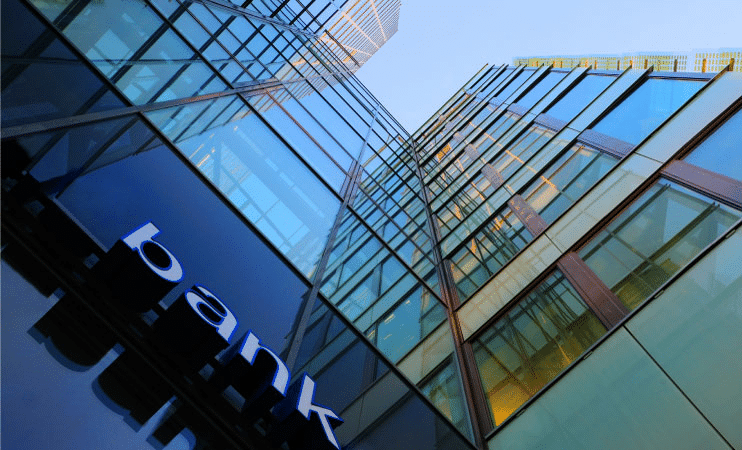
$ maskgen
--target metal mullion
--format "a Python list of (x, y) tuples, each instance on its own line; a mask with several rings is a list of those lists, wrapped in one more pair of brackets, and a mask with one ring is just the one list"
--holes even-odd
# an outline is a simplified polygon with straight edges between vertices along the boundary
[[(346, 99), (333, 85), (328, 82), (328, 87), (332, 89), (337, 95), (340, 98), (345, 102), (351, 110), (355, 112), (364, 123), (370, 127), (375, 123), (379, 123), (373, 121), (369, 125), (363, 115), (357, 112), (356, 108), (353, 107)], [(359, 106), (363, 108), (368, 114), (373, 114), (373, 111), (368, 110), (364, 104), (357, 97), (354, 93), (343, 84), (347, 92), (355, 99)]]
[[(459, 304), (458, 292), (451, 273), (451, 269), (444, 259), (440, 247), (440, 235), (437, 230), (437, 225), (430, 207), (430, 202), (425, 185), (420, 163), (420, 159), (417, 149), (413, 147), (411, 152), (416, 165), (416, 171), (421, 188), (422, 198), (430, 234), (434, 238), (431, 242), (436, 270), (439, 281), (438, 286), (441, 291), (443, 304), (446, 308), (446, 321), (453, 336), (455, 360), (461, 376), (463, 392), (465, 398), (474, 440), (479, 447), (484, 448), (484, 432), (487, 428), (489, 416), (483, 419), (482, 413), (487, 407), (482, 405), (486, 400), (481, 389), (481, 379), (479, 389), (470, 382), (479, 380), (475, 362), (470, 347), (463, 346), (464, 341), (458, 316), (454, 311), (455, 305)], [(411, 139), (412, 146), (417, 146), (415, 142)]]
[(399, 261), (401, 262), (407, 272), (409, 272), (416, 280), (420, 284), (426, 287), (429, 291), (433, 293), (436, 298), (440, 298), (438, 294), (432, 291), (422, 277), (402, 258), (398, 256), (396, 250), (371, 227), (366, 222), (353, 208), (347, 208), (355, 217), (369, 232), (373, 238), (377, 239), (386, 250)]
[(580, 357), (576, 359), (566, 368), (540, 390), (532, 397), (519, 407), (517, 412), (503, 422), (501, 426), (491, 431), (486, 437), (491, 440), (500, 429), (537, 401), (540, 396), (547, 392), (550, 388), (556, 384), (597, 348), (610, 338), (613, 334), (636, 315), (653, 300), (659, 297), (670, 286), (694, 267), (696, 263), (706, 256), (721, 244), (721, 242), (735, 233), (742, 225), (742, 220), (738, 220), (729, 230), (715, 239), (709, 244), (698, 254), (659, 287), (640, 304), (625, 317), (614, 327), (610, 329), (587, 349), (583, 353)]
[[(553, 197), (549, 202), (542, 207), (542, 211), (549, 207), (555, 201), (561, 196), (568, 198), (573, 201), (569, 208), (578, 202), (580, 198), (587, 194), (592, 187), (598, 183), (600, 179), (595, 182), (589, 189), (576, 198), (568, 197), (565, 193), (582, 175), (589, 171), (598, 160), (601, 155), (607, 155), (596, 150), (595, 155), (584, 168), (583, 168), (573, 177), (569, 181), (563, 188), (557, 188), (558, 194)], [(534, 175), (532, 180), (537, 180), (541, 178), (548, 180), (545, 174), (552, 166), (548, 163), (542, 170)], [(523, 196), (526, 190), (532, 185), (533, 181), (530, 183), (525, 184), (517, 194)], [(551, 160), (555, 161), (562, 156), (567, 154), (566, 152), (575, 146), (567, 146), (565, 152), (562, 152)], [(571, 158), (563, 163), (552, 175), (556, 174), (569, 163)], [(547, 183), (543, 180), (532, 192), (534, 192)], [(581, 148), (586, 148), (585, 144), (577, 143)], [(588, 149), (593, 150), (592, 147), (587, 146)], [(530, 205), (524, 197), (525, 202)], [(546, 223), (547, 228), (550, 224)], [(609, 155), (614, 160), (613, 156)]]
[[(440, 160), (435, 163), (435, 172), (429, 172), (425, 175), (431, 180), (435, 179), (440, 173), (448, 168), (462, 153), (467, 145), (471, 145), (470, 141), (463, 137), (459, 140), (452, 136), (449, 140), (445, 140), (446, 144), (450, 144), (453, 140), (455, 142), (450, 151)], [(430, 157), (421, 165), (426, 166), (433, 162), (437, 153), (432, 153)], [(438, 149), (445, 146), (441, 145)]]
[[(437, 196), (436, 194), (436, 201), (444, 194), (448, 195), (447, 200), (439, 200), (441, 205), (435, 209), (434, 213), (438, 213), (455, 198), (460, 195), (462, 191), (468, 187), (468, 183), (461, 179), (466, 172), (462, 172), (453, 182), (460, 182), (460, 185), (456, 187), (455, 191), (449, 195), (445, 192), (448, 188), (441, 190)], [(498, 186), (495, 186), (490, 180), (490, 183), (493, 187), (493, 192), (489, 195), (470, 212), (473, 213), (482, 205), (486, 203), (488, 199), (492, 198), (504, 183), (504, 182)], [(473, 173), (469, 179), (470, 180), (476, 179), (480, 175), (485, 176), (480, 167)], [(450, 230), (443, 239), (447, 238), (459, 225), (467, 219), (460, 219), (458, 223), (453, 227), (448, 226)], [(488, 162), (483, 165), (492, 164)]]
[[(290, 0), (283, 0), (280, 5), (274, 9), (274, 10), (269, 17), (271, 18), (275, 18), (281, 10), (285, 7), (286, 7)], [(251, 2), (253, 0), (247, 0)]]
[(266, 121), (266, 119), (253, 108), (245, 98), (240, 95), (239, 98), (244, 104), (249, 109), (256, 115), (267, 129), (291, 152), (293, 156), (307, 168), (334, 197), (340, 198), (340, 194), (336, 193), (334, 188), (322, 177), (319, 174), (312, 165), (307, 162), (294, 148), (294, 147), (287, 142), (282, 135), (277, 132), (270, 123)]
[[(430, 236), (415, 219), (415, 217), (409, 214), (407, 211), (408, 208), (412, 208), (411, 203), (414, 202), (415, 198), (423, 204), (423, 200), (418, 197), (413, 189), (408, 188), (408, 192), (409, 192), (414, 196), (401, 203), (395, 200), (392, 195), (388, 194), (381, 185), (379, 182), (375, 182), (376, 187), (374, 189), (375, 192), (382, 191), (385, 197), (390, 199), (411, 219), (411, 223), (414, 223), (417, 229), (421, 229), (426, 237), (430, 238)], [(364, 191), (370, 198), (371, 196), (367, 192), (365, 188)]]
[[(669, 240), (651, 254), (646, 256), (631, 249), (633, 253), (644, 261), (639, 264), (633, 269), (621, 280), (616, 285), (616, 287), (624, 285), (630, 275), (636, 271), (641, 271), (640, 267), (647, 266), (661, 268), (655, 261), (657, 256), (659, 256), (671, 249), (682, 239), (689, 233), (693, 231), (695, 227), (709, 216), (720, 208), (718, 204), (711, 203), (692, 220), (679, 231)], [(623, 245), (628, 247), (627, 243), (620, 239), (620, 241)]]
[[(251, 85), (219, 92), (184, 98), (140, 105), (132, 105), (128, 100), (124, 101), (131, 106), (57, 119), (10, 127), (3, 130), (3, 139), (27, 135), (43, 131), (47, 131), (90, 122), (100, 121), (140, 112), (144, 113), (197, 102), (234, 95), (240, 93), (245, 93), (255, 95), (282, 87), (272, 80), (271, 82)], [(112, 93), (116, 95), (122, 95), (119, 89), (106, 78), (102, 78), (103, 84), (108, 86)]]
[[(423, 151), (427, 145), (438, 138), (438, 134), (442, 134), (441, 140), (447, 140), (450, 130), (445, 130), (446, 125), (453, 122), (464, 105), (466, 105), (475, 97), (467, 93), (463, 92), (461, 97), (452, 105), (450, 110), (440, 122), (438, 122), (434, 128), (430, 130), (430, 133), (419, 144)], [(424, 157), (429, 159), (429, 154)], [(458, 123), (460, 120), (456, 120)]]
[[(28, 11), (38, 19), (45, 28), (44, 32), (56, 37), (61, 44), (77, 58), (78, 62), (88, 69), (101, 83), (101, 88), (98, 92), (106, 88), (125, 105), (131, 103), (125, 95), (94, 65), (88, 59), (67, 37), (53, 22), (48, 20), (31, 2), (23, 2)], [(78, 115), (32, 124), (25, 124), (3, 129), (3, 139), (44, 131), (52, 131), (48, 128), (37, 129), (39, 124), (54, 123), (58, 129), (70, 122), (74, 122)], [(81, 11), (88, 4), (80, 2), (71, 4), (62, 12), (68, 11), (69, 9)], [(45, 150), (38, 152), (32, 160), (33, 164), (37, 163), (52, 147), (48, 146)], [(92, 115), (105, 118), (110, 111), (90, 113)], [(72, 18), (68, 15), (60, 14), (57, 18), (57, 22), (63, 18)], [(122, 108), (126, 109), (126, 113), (121, 114), (119, 109), (119, 115), (129, 114), (133, 111), (129, 108)]]
[[(493, 125), (508, 112), (503, 108), (499, 108), (491, 114), (493, 115), (488, 116), (493, 118), (486, 126), (482, 126), (482, 131), (479, 132), (472, 138), (461, 142), (467, 142), (467, 145), (475, 146), (471, 142), (475, 142), (485, 134), (489, 134), (490, 130), (486, 128)], [(453, 163), (453, 159), (445, 163), (443, 167), (437, 166), (435, 174), (430, 173), (426, 174), (430, 177), (431, 182), (434, 178), (435, 179)], [(488, 148), (497, 143), (502, 136), (520, 120), (515, 119), (510, 127), (505, 130)], [(499, 131), (505, 123), (504, 122), (493, 131)], [(475, 147), (481, 158), (484, 152), (479, 152), (479, 148)], [(462, 146), (460, 152), (464, 150), (466, 146)], [(430, 161), (432, 157), (427, 160)]]
[[(321, 92), (315, 88), (317, 93), (332, 109), (348, 126), (353, 131), (360, 136), (359, 131), (347, 120), (343, 114), (341, 114), (325, 96), (321, 94)], [(373, 127), (375, 120), (370, 124), (366, 123), (366, 122), (360, 114), (356, 113), (354, 108), (336, 91), (332, 87), (328, 82), (328, 88), (332, 89), (335, 93), (348, 107), (352, 111), (358, 116), (362, 123), (364, 123), (369, 129)], [(323, 75), (322, 80), (327, 83)], [(367, 143), (367, 139), (363, 141)]]
[[(319, 293), (325, 274), (333, 248), (340, 226), (344, 220), (345, 212), (351, 210), (347, 207), (354, 197), (354, 186), (359, 176), (359, 170), (360, 164), (355, 160), (348, 176), (351, 184), (342, 197), (341, 204), (330, 232), (319, 262), (318, 263), (310, 285), (310, 291), (307, 295), (307, 299), (300, 313), (296, 316), (301, 318), (296, 323), (292, 341), (289, 345), (289, 352), (286, 359), (288, 366), (292, 367), (295, 363), (298, 353), (303, 335), (308, 326), (310, 317)], [(372, 127), (367, 131), (367, 135), (363, 142), (361, 152), (365, 145)], [(337, 315), (338, 310), (333, 306)], [(328, 300), (325, 304), (332, 304)]]
[[(204, 50), (197, 49), (185, 38), (172, 21), (171, 26), (183, 41), (194, 49), (196, 54), (200, 56), (215, 73), (220, 74), (222, 73), (202, 54), (211, 43), (216, 42), (228, 56), (231, 61), (235, 62), (242, 68), (244, 73), (249, 73), (244, 65), (237, 59), (236, 54), (229, 51), (216, 36), (225, 31), (229, 32), (237, 41), (241, 41), (229, 30), (229, 25), (235, 20), (235, 16), (230, 17), (223, 23), (220, 26), (217, 30), (213, 32), (206, 27), (194, 13), (189, 10), (187, 6), (180, 4), (183, 11), (180, 15), (184, 13), (189, 15), (192, 19), (206, 31), (209, 36), (208, 40), (200, 47)], [(256, 31), (249, 37), (242, 41), (237, 51), (246, 48), (247, 44), (258, 32), (257, 26)], [(236, 87), (232, 81), (227, 79), (222, 76), (228, 86)], [(152, 9), (162, 16), (165, 20), (169, 21), (169, 17), (165, 17), (158, 9), (153, 7)], [(205, 5), (204, 5), (207, 12), (213, 15), (215, 14)]]
[[(379, 223), (382, 218), (386, 218), (388, 222), (386, 223), (391, 223), (399, 230), (395, 235), (402, 234), (406, 240), (410, 241), (416, 249), (417, 249), (421, 252), (419, 253), (426, 254), (418, 245), (405, 231), (405, 230), (398, 226), (383, 208), (370, 196), (361, 188), (366, 198), (370, 200), (375, 207), (377, 209), (382, 213), (382, 217), (378, 219), (375, 223)], [(375, 228), (375, 226), (368, 223), (365, 219), (361, 219), (367, 227), (371, 228)], [(349, 205), (351, 209), (355, 211), (355, 207)], [(360, 212), (356, 214), (360, 216)], [(404, 258), (398, 257), (402, 260)], [(396, 254), (396, 250), (393, 252)]]
[(586, 129), (577, 136), (577, 141), (616, 158), (622, 159), (629, 155), (636, 147), (632, 144), (590, 129)]
[[(492, 221), (495, 217), (501, 215), (505, 208), (510, 206), (506, 203), (499, 208), (493, 208), (493, 212), (488, 215), (488, 217), (471, 232), (456, 245), (452, 250), (447, 252), (447, 255), (452, 255), (459, 251), (463, 247), (465, 247), (466, 243), (469, 238), (474, 238), (481, 233), (491, 241), (495, 249), (502, 249), (503, 245), (498, 245), (498, 241), (505, 241), (502, 239), (493, 239), (488, 236), (489, 235), (488, 228)], [(489, 279), (504, 268), (506, 264), (516, 257), (518, 253), (525, 249), (530, 242), (529, 241), (523, 249), (518, 249), (516, 247), (512, 257), (506, 260), (505, 262), (497, 271), (493, 272)], [(490, 256), (495, 256), (498, 252), (493, 252), (488, 249)], [(508, 236), (507, 241), (514, 245), (515, 245)], [(448, 233), (446, 237), (450, 236), (453, 231)]]
[(521, 222), (532, 235), (534, 240), (549, 226), (532, 207), (518, 194), (514, 194), (508, 202), (510, 209), (518, 218)]
[[(376, 156), (381, 161), (381, 165), (385, 165), (393, 174), (397, 170), (389, 163), (387, 158), (382, 157), (382, 155), (377, 150), (372, 148), (372, 150)], [(404, 167), (414, 174), (414, 164), (411, 166), (408, 162), (402, 161), (394, 151), (391, 151), (392, 155), (397, 156), (396, 160), (400, 160)], [(375, 169), (374, 172), (370, 172), (366, 171), (364, 165), (364, 171), (371, 177), (377, 176), (374, 173), (380, 169), (378, 168)], [(405, 184), (409, 186), (409, 183), (405, 182), (405, 178), (399, 177)]]
[[(568, 122), (566, 122), (551, 116), (545, 113), (541, 113), (534, 119), (534, 123), (558, 133), (562, 130), (567, 127)], [(553, 101), (552, 104), (556, 104)]]
[[(599, 241), (600, 246), (604, 245), (623, 229), (627, 225), (632, 222), (634, 218), (640, 214), (671, 186), (666, 185), (661, 187), (635, 211), (628, 216), (612, 230), (608, 230), (608, 226), (621, 216), (621, 214), (625, 211), (644, 194), (649, 191), (647, 189), (635, 190), (638, 196), (622, 208), (618, 209), (614, 209), (614, 213), (605, 219), (606, 223), (594, 233), (590, 233), (593, 238), (598, 236), (602, 230), (608, 235)], [(586, 255), (586, 259), (590, 257), (596, 251), (598, 246), (596, 245), (591, 253)], [(653, 177), (653, 182), (648, 185), (648, 188), (655, 184), (657, 180)], [(585, 245), (581, 245), (581, 249), (584, 249)], [(585, 244), (593, 242), (592, 239)]]
[(313, 136), (284, 108), (281, 103), (277, 101), (269, 92), (268, 97), (272, 99), (275, 105), (285, 113), (298, 128), (308, 136), (311, 141), (324, 153), (326, 157), (332, 161), (340, 170), (348, 176), (348, 172), (342, 167), (340, 163), (336, 161), (334, 157), (329, 153), (324, 148), (319, 142), (315, 140)]
[[(371, 321), (371, 325), (367, 329), (362, 331), (363, 335), (371, 329), (377, 328), (387, 314), (406, 301), (413, 292), (422, 287), (425, 292), (432, 293), (435, 301), (445, 308), (445, 305), (426, 284), (418, 282), (420, 286), (414, 285), (404, 291), (404, 293), (387, 308), (385, 308), (383, 312), (378, 314), (379, 317)], [(372, 301), (356, 319), (360, 319), (373, 309), (382, 299), (385, 295), (393, 290), (395, 286), (401, 283), (406, 276), (403, 275), (392, 283), (386, 290), (381, 291), (381, 274), (379, 271), (378, 276), (378, 282), (376, 299)], [(391, 255), (383, 260), (381, 264), (375, 266), (375, 269), (380, 267), (394, 255)], [(367, 276), (353, 286), (353, 288), (361, 285), (369, 277)], [(346, 294), (338, 303), (338, 307), (352, 292)], [(435, 326), (432, 331), (443, 323), (445, 319)], [(430, 333), (427, 335), (423, 336), (418, 343), (423, 341)], [(369, 276), (375, 276), (377, 271), (375, 270)], [(419, 318), (423, 319), (423, 313)], [(374, 318), (372, 314), (369, 318)], [(413, 348), (417, 346), (416, 343)]]
[[(288, 94), (305, 113), (334, 141), (348, 156), (352, 161), (356, 161), (356, 157), (355, 159), (336, 138), (322, 123), (318, 121), (315, 117), (293, 94), (290, 89), (283, 87), (283, 88)], [(277, 105), (279, 102), (273, 95), (269, 93), (268, 96), (274, 101)], [(298, 79), (300, 80), (296, 80), (291, 84), (305, 81), (307, 79)], [(312, 90), (315, 90), (314, 86), (313, 86), (307, 82)], [(348, 169), (348, 174), (352, 173), (352, 169)], [(366, 143), (364, 140), (364, 147)]]
[[(393, 199), (392, 195), (388, 192), (385, 186), (377, 179), (371, 174), (365, 171), (365, 169), (361, 171), (368, 176), (361, 182), (365, 182), (370, 179), (376, 186), (375, 190), (381, 190), (384, 194), (386, 196)], [(405, 180), (400, 177), (398, 177), (402, 184), (394, 188), (395, 191), (402, 187), (402, 186), (406, 186), (409, 191), (414, 193), (416, 191)], [(388, 171), (394, 174), (394, 168), (388, 166)], [(424, 201), (418, 195), (417, 198)], [(381, 159), (386, 165), (385, 160)], [(395, 203), (399, 203), (395, 199)], [(410, 171), (414, 170), (410, 168)], [(409, 203), (409, 200), (405, 203)]]
[(742, 182), (726, 176), (700, 167), (686, 162), (682, 160), (675, 160), (660, 171), (661, 175), (671, 180), (691, 188), (715, 199), (717, 199), (738, 209), (742, 209)]
[[(185, 137), (188, 132), (192, 131), (191, 126), (195, 125), (210, 109), (214, 105), (215, 101), (203, 108), (190, 123), (189, 125), (183, 128), (179, 135), (173, 138), (173, 142), (180, 142)], [(224, 112), (228, 110), (235, 102), (239, 103), (241, 99), (238, 95), (234, 95), (233, 100), (230, 102), (206, 124), (202, 128), (198, 133), (202, 133), (210, 128)], [(177, 115), (181, 111), (179, 110), (173, 112), (171, 118)]]
[[(105, 76), (96, 66), (89, 62), (90, 66), (95, 67), (98, 75), (109, 81), (110, 85), (117, 87), (115, 92), (128, 100), (118, 88), (116, 84), (131, 68), (131, 62), (138, 61), (140, 57), (144, 55), (159, 38), (163, 36), (168, 29), (172, 30), (185, 45), (194, 52), (194, 56), (190, 59), (196, 62), (201, 61), (205, 62), (216, 76), (226, 81), (217, 70), (201, 55), (169, 20), (159, 9), (147, 3), (154, 12), (164, 22), (150, 36), (134, 53), (129, 59), (128, 62), (109, 77)], [(84, 61), (88, 62), (88, 59), (82, 52), (61, 30), (57, 25), (53, 24), (48, 28), (56, 29), (59, 35), (64, 37), (64, 42), (78, 54), (78, 58), (82, 55)], [(172, 76), (169, 81), (163, 85), (160, 92), (174, 80)], [(231, 86), (228, 81), (224, 84)], [(179, 8), (185, 8), (182, 4)], [(154, 96), (149, 99), (158, 98)]]
[(239, 7), (232, 3), (217, 1), (219, 0), (193, 0), (206, 5), (212, 4), (217, 7), (233, 11), (247, 18), (261, 22), (270, 24), (293, 32), (299, 34), (315, 39), (320, 36), (316, 34), (304, 29), (287, 24), (279, 20), (264, 16), (248, 10), (242, 7)]
[[(434, 211), (434, 213), (438, 213), (449, 203), (461, 195), (464, 190), (471, 186), (469, 185), (480, 176), (487, 180), (493, 188), (493, 192), (488, 196), (470, 212), (474, 212), (479, 206), (487, 201), (498, 189), (504, 182), (498, 185), (495, 185), (490, 178), (488, 178), (482, 169), (487, 165), (491, 165), (491, 162), (486, 162), (465, 180), (462, 177), (467, 175), (467, 170), (461, 172), (454, 177), (451, 177), (452, 181), (444, 187), (441, 187), (441, 191), (435, 195), (435, 201), (439, 201), (441, 204)], [(449, 194), (446, 191), (455, 183), (460, 184), (453, 192)], [(440, 198), (444, 195), (449, 196), (445, 201)]]
[[(356, 329), (357, 335), (351, 331), (357, 338), (364, 343), (368, 350), (374, 354), (388, 369), (410, 392), (402, 396), (400, 401), (409, 396), (414, 396), (425, 404), (433, 414), (445, 423), (450, 423), (450, 419), (442, 413), (420, 389), (416, 384), (412, 383), (404, 373), (397, 367), (396, 363), (387, 358), (365, 334), (358, 331), (354, 324), (347, 319), (337, 307), (329, 301), (324, 299), (320, 299), (331, 312), (350, 330)], [(449, 429), (467, 443), (471, 443), (470, 438), (466, 436), (454, 426)], [(360, 397), (371, 390), (375, 383), (364, 389)], [(376, 422), (374, 422), (366, 428), (372, 428)], [(396, 410), (396, 404), (389, 408)]]
[(576, 252), (568, 252), (557, 261), (557, 266), (569, 283), (574, 287), (590, 309), (607, 329), (615, 327), (629, 312), (617, 296), (611, 290), (584, 261)]
[[(490, 164), (501, 155), (504, 150), (509, 147), (509, 145), (514, 141), (510, 141), (507, 145), (502, 147), (501, 151), (497, 152), (487, 164)], [(492, 198), (504, 185), (506, 181), (510, 179), (511, 176), (504, 180), (502, 184), (495, 189), (491, 195), (486, 198), (488, 199)], [(445, 239), (452, 235), (461, 224), (465, 222), (465, 220), (463, 220), (453, 228), (448, 234), (442, 238)], [(513, 140), (517, 139), (524, 135), (530, 127), (523, 129)], [(547, 141), (542, 144), (541, 148), (545, 147), (551, 139), (553, 139), (556, 135), (550, 137)], [(457, 188), (454, 195), (462, 190), (465, 184), (463, 184)], [(525, 162), (529, 161), (535, 156), (537, 152), (524, 162), (523, 166), (525, 166)], [(481, 203), (476, 207), (478, 208), (485, 204), (488, 201), (486, 200)], [(481, 229), (482, 225), (481, 224), (474, 228), (477, 230)], [(537, 138), (543, 136), (543, 133), (541, 136), (537, 136)], [(491, 218), (492, 214), (487, 217)], [(485, 223), (486, 221), (489, 219), (485, 219)], [(470, 235), (474, 233), (472, 232)], [(460, 177), (456, 178), (459, 179)]]
[[(429, 119), (418, 128), (411, 136), (416, 140), (428, 134), (431, 128), (435, 126), (435, 122), (434, 117), (439, 117), (445, 109), (450, 106), (449, 104), (461, 93), (466, 93), (463, 87), (457, 91), (447, 100), (442, 105), (438, 110), (431, 115)], [(485, 64), (482, 68), (469, 79), (463, 86), (467, 85), (489, 65)], [(500, 73), (506, 65), (503, 64), (492, 73), (494, 74)], [(424, 132), (423, 129), (424, 127), (427, 127)], [(486, 76), (486, 73), (481, 75)]]
[[(22, 58), (13, 58), (18, 62), (11, 63), (11, 70), (7, 69), (8, 59), (4, 54), (3, 56), (6, 62), (4, 62), (5, 66), (2, 71), (2, 81), (3, 87), (10, 86), (31, 64), (40, 60), (41, 54), (51, 46), (57, 38), (58, 32), (51, 26), (45, 24), (47, 20), (43, 14), (37, 14), (43, 17), (40, 21), (45, 28), (23, 52)], [(27, 8), (31, 16), (37, 15), (35, 10), (31, 7), (27, 6), (21, 1), (22, 5)], [(28, 62), (21, 62), (26, 59)], [(66, 49), (65, 45), (61, 45)], [(47, 60), (52, 60), (48, 57)]]

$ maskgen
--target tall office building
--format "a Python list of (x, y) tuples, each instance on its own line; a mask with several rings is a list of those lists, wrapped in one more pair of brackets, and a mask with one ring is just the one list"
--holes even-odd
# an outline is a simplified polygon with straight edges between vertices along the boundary
[(608, 448), (733, 448), (742, 446), (736, 421), (742, 404), (739, 233), (742, 199), (740, 164), (742, 77), (735, 73), (698, 74), (576, 68), (496, 66), (481, 70), (413, 135), (408, 134), (352, 74), (361, 47), (332, 25), (349, 18), (379, 46), (373, 23), (388, 37), (397, 24), (387, 2), (254, 2), (235, 4), (210, 0), (81, 0), (65, 3), (36, 0), (2, 0), (2, 443), (5, 448), (325, 449)]
[[(2, 1), (2, 448), (284, 449), (323, 448), (475, 448), (425, 394), (426, 390), (461, 386), (454, 373), (415, 385), (394, 364), (446, 318), (430, 252), (432, 242), (409, 135), (352, 74), (360, 59), (341, 45), (329, 46), (326, 39), (356, 47), (351, 37), (365, 33), (380, 47), (373, 23), (389, 37), (397, 25), (392, 2), (240, 2), (155, 0)], [(329, 7), (358, 24), (359, 30), (332, 29), (335, 14), (323, 15)], [(369, 9), (377, 12), (371, 25), (365, 23)]]
[(478, 444), (490, 448), (740, 448), (742, 437), (736, 424), (741, 409), (742, 331), (739, 312), (742, 301), (742, 259), (738, 229), (742, 212), (742, 132), (742, 76), (728, 71), (716, 74), (655, 72), (650, 68), (616, 71), (502, 66), (490, 68), (468, 83), (413, 135), (437, 239), (457, 351)]

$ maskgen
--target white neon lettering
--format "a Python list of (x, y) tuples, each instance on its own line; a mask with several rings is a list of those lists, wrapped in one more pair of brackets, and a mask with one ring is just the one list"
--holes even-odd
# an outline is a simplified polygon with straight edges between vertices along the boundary
[[(189, 290), (185, 293), (185, 297), (189, 304), (198, 315), (208, 323), (216, 328), (218, 333), (225, 341), (229, 342), (232, 334), (237, 326), (237, 320), (230, 310), (212, 293), (202, 286), (195, 286), (199, 293), (193, 290)], [(206, 308), (206, 313), (201, 309)], [(213, 314), (214, 317), (208, 317)]]
[(249, 332), (244, 341), (240, 350), (240, 354), (250, 365), (254, 365), (259, 350), (265, 351), (275, 360), (277, 367), (272, 383), (274, 388), (283, 395), (285, 396), (290, 377), (289, 371), (284, 362), (270, 349), (261, 345), (258, 337), (251, 332)]
[[(179, 262), (171, 252), (161, 244), (153, 239), (159, 232), (155, 225), (150, 222), (122, 238), (122, 241), (128, 245), (133, 250), (137, 251), (139, 255), (146, 265), (158, 275), (164, 279), (175, 283), (180, 282), (183, 278), (183, 270)], [(169, 267), (161, 267), (150, 260), (142, 248), (145, 243), (151, 243), (159, 247), (169, 257), (170, 263)]]
[(315, 389), (315, 382), (305, 373), (303, 377), (301, 389), (296, 408), (305, 418), (309, 419), (312, 412), (317, 414), (327, 438), (338, 450), (339, 446), (332, 427), (330, 423), (330, 419), (339, 422), (343, 422), (333, 411), (327, 408), (313, 404), (313, 400)]

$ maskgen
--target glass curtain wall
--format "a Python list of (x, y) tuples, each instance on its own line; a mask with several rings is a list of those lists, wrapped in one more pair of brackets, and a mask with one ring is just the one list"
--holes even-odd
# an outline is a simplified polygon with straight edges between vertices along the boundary
[[(299, 302), (283, 312), (294, 319), (279, 339), (268, 342), (289, 364), (316, 377), (318, 389), (333, 389), (351, 366), (361, 371), (344, 381), (356, 383), (329, 404), (353, 425), (337, 430), (343, 445), (362, 447), (386, 434), (397, 416), (405, 420), (425, 418), (434, 435), (409, 426), (410, 437), (420, 431), (420, 449), (433, 445), (467, 448), (467, 438), (448, 423), (447, 418), (466, 434), (470, 429), (456, 364), (447, 366), (440, 378), (426, 379), (426, 392), (435, 402), (431, 403), (392, 366), (434, 330), (448, 326), (433, 250), (434, 243), (414, 153), (409, 145), (409, 135), (350, 72), (338, 46), (327, 46), (318, 31), (332, 9), (343, 5), (330, 2), (252, 2), (246, 6), (204, 1), (125, 0), (106, 2), (83, 1), (66, 4), (45, 1), (3, 0), (2, 94), (3, 98), (3, 185), (13, 189), (22, 178), (80, 224), (105, 248), (112, 245), (132, 220), (153, 220), (137, 209), (135, 197), (148, 198), (146, 210), (165, 224), (172, 219), (152, 207), (161, 201), (193, 206), (187, 229), (211, 230), (236, 246), (232, 250), (251, 251), (210, 221), (207, 207), (201, 215), (197, 198), (180, 187), (182, 177), (173, 180), (156, 168), (160, 164), (192, 168), (184, 171), (239, 219), (240, 224), (277, 252), (277, 261), (288, 266), (304, 292), (291, 298)], [(263, 273), (259, 258), (225, 252), (224, 256), (236, 270)], [(362, 403), (385, 396), (392, 387), (399, 393), (378, 414), (372, 419)], [(177, 398), (167, 414), (190, 423)], [(137, 170), (146, 170), (156, 189), (132, 180)], [(182, 431), (185, 443), (204, 438), (200, 430)], [(227, 393), (223, 395), (239, 409), (240, 396)]]

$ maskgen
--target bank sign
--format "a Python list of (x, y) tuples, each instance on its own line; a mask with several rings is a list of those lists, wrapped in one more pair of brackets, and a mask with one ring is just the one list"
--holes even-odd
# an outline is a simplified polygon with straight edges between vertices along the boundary
[[(232, 386), (245, 396), (243, 413), (255, 417), (271, 409), (278, 420), (281, 439), (294, 435), (311, 436), (313, 441), (299, 446), (315, 448), (340, 448), (332, 428), (343, 422), (331, 409), (314, 403), (315, 383), (306, 372), (293, 384), (289, 386), (291, 375), (286, 363), (272, 350), (262, 344), (260, 339), (251, 330), (242, 339), (232, 339), (239, 321), (225, 304), (205, 286), (196, 285), (184, 292), (168, 309), (159, 326), (157, 319), (154, 327), (160, 330), (158, 339), (170, 340), (175, 344), (167, 348), (176, 348), (174, 357), (186, 372), (200, 369), (207, 361), (229, 345), (234, 344), (225, 354), (225, 370), (229, 375), (221, 377), (223, 384)], [(117, 254), (124, 258), (135, 259), (137, 277), (152, 293), (152, 299), (161, 298), (184, 278), (184, 269), (174, 254), (155, 239), (160, 231), (151, 221), (141, 226), (122, 238), (117, 244)], [(152, 306), (148, 304), (139, 306), (140, 311)]]

